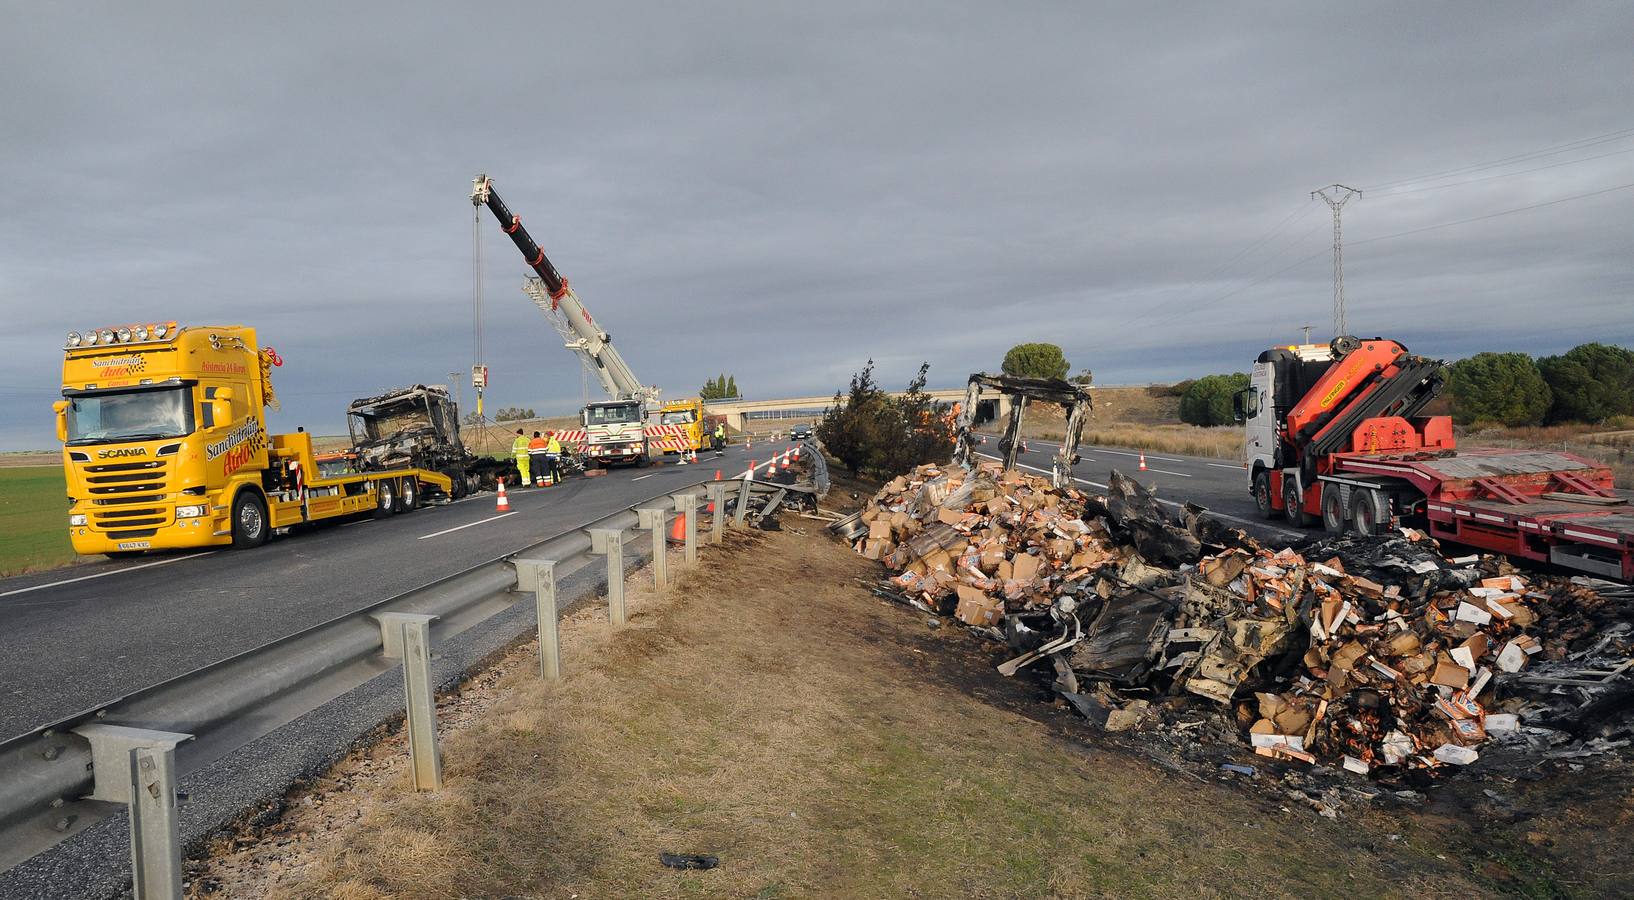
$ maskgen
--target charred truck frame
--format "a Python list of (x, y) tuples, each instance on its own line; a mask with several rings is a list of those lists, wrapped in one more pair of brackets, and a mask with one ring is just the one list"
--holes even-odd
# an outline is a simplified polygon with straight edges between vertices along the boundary
[(1069, 487), (1073, 481), (1072, 468), (1080, 459), (1077, 451), (1085, 421), (1094, 409), (1086, 384), (1052, 379), (974, 373), (969, 378), (965, 402), (959, 415), (954, 462), (969, 468), (974, 452), (973, 430), (984, 390), (1005, 394), (1012, 402), (1008, 419), (998, 447), (1005, 470), (1014, 469), (1021, 442), (1021, 429), (1027, 405), (1033, 400), (1060, 404), (1067, 409), (1066, 433), (1052, 466), (1052, 486), (1059, 488)]

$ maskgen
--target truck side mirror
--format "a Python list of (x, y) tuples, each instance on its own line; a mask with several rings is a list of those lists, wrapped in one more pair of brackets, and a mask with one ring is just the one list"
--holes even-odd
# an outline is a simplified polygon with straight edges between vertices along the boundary
[(226, 387), (216, 389), (213, 399), (209, 401), (212, 406), (212, 417), (216, 427), (222, 427), (231, 424), (232, 416), (230, 401), (234, 398), (233, 389)]
[(67, 429), (66, 412), (70, 406), (69, 401), (59, 400), (52, 403), (55, 414), (56, 435), (59, 442), (67, 442)]

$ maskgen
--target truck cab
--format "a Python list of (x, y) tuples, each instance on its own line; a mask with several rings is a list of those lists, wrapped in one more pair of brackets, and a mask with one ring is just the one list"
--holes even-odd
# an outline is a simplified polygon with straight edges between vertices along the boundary
[(178, 328), (172, 321), (70, 333), (65, 350), (61, 400), (54, 404), (69, 496), (69, 533), (76, 553), (113, 554), (231, 542), (235, 526), (263, 534), (270, 529), (264, 500), (242, 500), (245, 489), (257, 498), (269, 446), (261, 408), (273, 399), (253, 329), (238, 326)]
[(1294, 460), (1284, 445), (1282, 426), (1288, 414), (1331, 366), (1335, 355), (1328, 344), (1298, 344), (1270, 349), (1260, 354), (1252, 368), (1249, 388), (1238, 393), (1234, 399), (1235, 412), (1244, 422), (1244, 456), (1249, 471), (1251, 488), (1262, 515), (1269, 516), (1274, 508), (1283, 506), (1280, 495), (1285, 468), (1292, 471), (1290, 478), (1297, 482), (1298, 475)]
[(586, 464), (608, 466), (619, 463), (645, 465), (649, 459), (649, 451), (645, 428), (648, 413), (644, 403), (639, 400), (616, 400), (591, 403), (582, 410), (581, 415), (586, 433)]

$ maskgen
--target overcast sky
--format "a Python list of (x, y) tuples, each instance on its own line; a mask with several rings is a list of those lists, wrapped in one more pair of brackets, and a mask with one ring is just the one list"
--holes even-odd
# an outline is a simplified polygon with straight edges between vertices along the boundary
[[(1344, 215), (1350, 330), (1397, 337), (1415, 351), (1450, 359), (1486, 348), (1555, 353), (1588, 339), (1634, 344), (1634, 14), (1628, 4), (1416, 3), (1329, 11), (1335, 4), (847, 3), (206, 4), (4, 4), (0, 54), (0, 449), (48, 448), (65, 332), (147, 319), (252, 324), (283, 355), (275, 429), (340, 432), (347, 400), (469, 369), (473, 359), (471, 176), (486, 171), (642, 377), (681, 397), (725, 369), (751, 397), (830, 393), (872, 356), (886, 385), (901, 386), (924, 359), (937, 386), (956, 386), (1021, 340), (1053, 340), (1103, 384), (1141, 383), (1243, 368), (1269, 343), (1332, 332), (1331, 216), (1309, 192), (1335, 181), (1365, 189)], [(484, 209), (482, 218), (485, 361), (493, 370), (489, 404), (567, 413), (582, 402), (580, 366), (519, 289), (526, 267)], [(1410, 235), (1394, 235), (1621, 186), (1620, 190)]]

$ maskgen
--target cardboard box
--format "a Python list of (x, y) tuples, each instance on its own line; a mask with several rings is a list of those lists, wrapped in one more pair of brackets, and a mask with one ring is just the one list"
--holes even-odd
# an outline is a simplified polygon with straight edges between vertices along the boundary
[(1461, 690), (1468, 685), (1471, 670), (1465, 668), (1450, 658), (1436, 660), (1436, 664), (1431, 671), (1430, 679), (1432, 683)]
[(961, 584), (955, 588), (959, 599), (954, 615), (961, 621), (974, 626), (995, 626), (1003, 617), (1003, 601), (989, 597), (981, 590), (972, 586)]
[(1012, 561), (1012, 577), (1018, 581), (1031, 581), (1035, 579), (1040, 569), (1041, 561), (1038, 557), (1031, 554), (1017, 554)]

